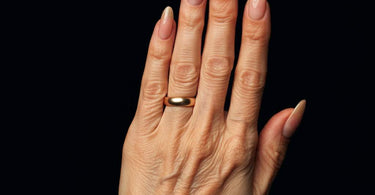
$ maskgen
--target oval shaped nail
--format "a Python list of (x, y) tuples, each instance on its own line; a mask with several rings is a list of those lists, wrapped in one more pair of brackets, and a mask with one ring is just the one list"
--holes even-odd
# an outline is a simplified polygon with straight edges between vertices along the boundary
[(250, 6), (249, 13), (249, 17), (253, 19), (254, 20), (258, 20), (262, 19), (265, 13), (266, 9), (266, 0), (249, 0), (248, 5)]
[(283, 131), (283, 136), (287, 138), (290, 138), (294, 133), (300, 124), (301, 120), (302, 120), (306, 105), (306, 100), (303, 100), (299, 102), (292, 113), (289, 117), (284, 126)]
[(174, 17), (173, 13), (173, 9), (169, 6), (164, 9), (161, 19), (161, 23), (159, 29), (159, 37), (164, 40), (168, 39), (171, 35), (172, 34)]

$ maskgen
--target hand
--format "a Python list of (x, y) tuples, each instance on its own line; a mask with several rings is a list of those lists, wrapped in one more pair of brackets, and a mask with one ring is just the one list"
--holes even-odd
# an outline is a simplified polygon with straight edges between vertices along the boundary
[[(206, 0), (182, 0), (181, 4), (178, 29), (176, 34), (176, 24), (173, 19), (173, 12), (170, 7), (166, 8), (156, 26), (150, 44), (141, 89), (137, 111), (130, 127), (124, 144), (120, 188), (120, 194), (257, 194), (266, 194), (284, 157), (289, 139), (301, 121), (305, 106), (305, 100), (301, 101), (295, 109), (286, 109), (273, 116), (258, 136), (257, 122), (266, 75), (267, 51), (270, 32), (270, 10), (266, 0), (249, 0), (244, 10), (242, 40), (240, 52), (236, 69), (229, 111), (224, 112), (224, 104), (234, 60), (234, 43), (237, 12), (237, 0), (210, 0), (209, 17), (203, 53), (201, 56), (201, 46), (204, 23)], [(164, 107), (163, 102), (165, 96), (172, 97), (196, 97), (195, 107)]]

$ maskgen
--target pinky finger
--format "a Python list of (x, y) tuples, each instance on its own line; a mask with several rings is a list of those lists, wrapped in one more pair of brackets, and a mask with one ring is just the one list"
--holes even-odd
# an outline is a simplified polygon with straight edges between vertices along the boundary
[(147, 125), (146, 127), (136, 128), (144, 131), (151, 131), (155, 129), (159, 122), (163, 112), (163, 100), (167, 93), (168, 85), (168, 74), (174, 42), (176, 25), (174, 19), (172, 7), (166, 7), (161, 18), (156, 24), (150, 43), (146, 63), (143, 75), (140, 93), (137, 110), (135, 117), (135, 121), (139, 124)]

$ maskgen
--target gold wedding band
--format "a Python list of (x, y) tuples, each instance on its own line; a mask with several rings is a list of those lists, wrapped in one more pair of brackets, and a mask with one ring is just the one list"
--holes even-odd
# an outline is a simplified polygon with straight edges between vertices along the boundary
[(164, 104), (167, 106), (178, 106), (187, 107), (191, 107), (195, 105), (195, 98), (190, 98), (174, 97), (165, 97), (164, 100)]

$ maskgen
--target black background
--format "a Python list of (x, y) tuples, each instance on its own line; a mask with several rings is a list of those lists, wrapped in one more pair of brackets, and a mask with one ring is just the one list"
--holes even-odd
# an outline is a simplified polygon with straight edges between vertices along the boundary
[[(19, 19), (19, 23), (12, 24), (22, 29), (14, 32), (20, 40), (10, 48), (20, 49), (28, 54), (14, 58), (15, 65), (21, 57), (27, 62), (26, 67), (17, 75), (26, 79), (22, 81), (14, 80), (15, 83), (20, 82), (27, 94), (26, 105), (32, 108), (26, 117), (35, 118), (28, 123), (33, 128), (47, 129), (48, 140), (38, 148), (47, 151), (48, 160), (38, 165), (51, 171), (44, 177), (60, 191), (66, 191), (66, 194), (117, 194), (120, 170), (122, 145), (129, 125), (135, 112), (148, 44), (154, 25), (167, 5), (172, 6), (177, 17), (179, 5), (179, 0), (98, 2), (39, 4), (39, 8)], [(373, 175), (370, 170), (373, 165), (370, 160), (374, 153), (373, 138), (370, 133), (375, 130), (370, 120), (374, 117), (370, 95), (373, 89), (369, 68), (375, 64), (369, 58), (373, 45), (369, 42), (370, 15), (366, 8), (365, 2), (355, 1), (303, 1), (293, 0), (285, 1), (269, 0), (272, 14), (272, 31), (269, 55), (269, 68), (260, 117), (260, 128), (275, 113), (287, 107), (293, 107), (302, 99), (307, 99), (307, 108), (303, 122), (292, 140), (284, 163), (275, 181), (270, 194), (373, 194)], [(241, 31), (241, 21), (245, 0), (239, 0), (239, 21), (237, 27), (237, 36)], [(22, 4), (19, 9), (28, 10), (28, 5)], [(236, 43), (236, 53), (241, 43), (237, 38)], [(35, 110), (43, 114), (35, 116)], [(33, 156), (33, 161), (37, 161), (38, 157)], [(14, 18), (20, 17), (14, 14)]]

